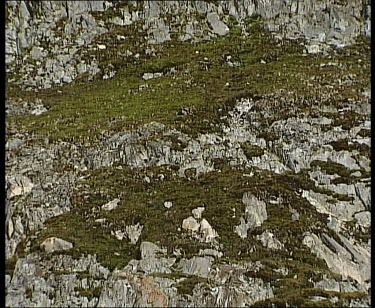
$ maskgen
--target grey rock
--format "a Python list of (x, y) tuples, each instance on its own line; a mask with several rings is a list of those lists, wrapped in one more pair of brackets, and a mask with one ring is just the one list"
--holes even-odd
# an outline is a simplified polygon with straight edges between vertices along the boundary
[(229, 32), (229, 28), (221, 21), (217, 13), (216, 12), (212, 12), (207, 14), (207, 19), (211, 26), (213, 30), (213, 32), (221, 36), (226, 34)]
[(48, 111), (43, 105), (36, 105), (34, 109), (31, 112), (32, 115), (37, 115), (37, 116), (42, 114)]
[(258, 227), (261, 226), (264, 221), (267, 220), (267, 213), (266, 206), (265, 202), (262, 201), (255, 197), (253, 194), (249, 193), (245, 193), (242, 198), (242, 202), (245, 206), (245, 216), (246, 220), (249, 225), (250, 228)]
[(44, 240), (40, 246), (43, 249), (47, 252), (50, 253), (55, 251), (68, 250), (72, 248), (73, 248), (73, 244), (69, 242), (59, 238), (53, 237), (51, 237)]
[(12, 151), (16, 150), (17, 149), (22, 146), (25, 142), (24, 140), (18, 138), (14, 138), (7, 141), (5, 146), (7, 150)]
[(13, 176), (9, 178), (8, 182), (9, 192), (9, 198), (11, 198), (15, 196), (18, 196), (30, 193), (33, 189), (34, 185), (28, 177), (21, 175), (16, 175), (18, 176)]
[(285, 247), (284, 246), (280, 241), (278, 241), (275, 237), (274, 239), (274, 234), (268, 231), (266, 231), (259, 235), (258, 234), (257, 239), (261, 241), (263, 246), (269, 249), (279, 250)]
[(200, 225), (196, 220), (196, 219), (191, 216), (183, 220), (182, 225), (182, 229), (194, 232), (197, 232), (199, 230), (200, 226)]
[(155, 244), (150, 242), (142, 242), (140, 246), (141, 254), (141, 258), (143, 259), (150, 258), (154, 258), (156, 255), (156, 253), (166, 253), (166, 250), (161, 248)]
[(106, 282), (100, 295), (97, 307), (133, 307), (136, 300), (137, 295), (137, 291), (127, 279), (112, 279)]
[(241, 217), (240, 220), (240, 225), (236, 226), (235, 226), (234, 230), (242, 239), (247, 238), (247, 233), (249, 228), (250, 228), (243, 217)]
[(202, 215), (202, 211), (203, 212), (205, 208), (203, 207), (199, 207), (197, 208), (192, 210), (193, 217), (196, 219), (201, 219)]
[(215, 229), (210, 225), (206, 219), (202, 219), (200, 225), (200, 227), (199, 232), (200, 230), (202, 240), (207, 243), (210, 242), (212, 242), (215, 238), (219, 236)]
[(210, 257), (193, 257), (193, 258), (186, 260), (187, 259), (182, 259), (178, 264), (181, 269), (182, 272), (186, 274), (199, 276), (202, 277), (208, 277), (211, 268), (212, 260)]
[(154, 273), (170, 273), (173, 271), (169, 268), (175, 263), (176, 259), (174, 258), (165, 258), (163, 257), (159, 258), (151, 257), (147, 257), (139, 261), (138, 269), (147, 274)]
[[(347, 253), (343, 253), (339, 255), (335, 252), (331, 251), (322, 241), (319, 237), (312, 233), (306, 233), (303, 240), (303, 244), (309, 247), (313, 253), (324, 260), (329, 268), (334, 272), (341, 274), (344, 278), (346, 277), (350, 277), (354, 279), (359, 283), (365, 286), (364, 282), (370, 279), (370, 263), (359, 263), (353, 262), (351, 256)], [(336, 247), (343, 252), (345, 249), (340, 245), (336, 243)], [(358, 249), (363, 252), (364, 250), (366, 255), (369, 255), (369, 250), (368, 252), (362, 247)], [(366, 257), (358, 257), (359, 260), (367, 259), (369, 257), (365, 256)], [(357, 253), (358, 247), (352, 250)]]
[(223, 256), (223, 253), (214, 249), (200, 249), (199, 254), (199, 255), (204, 256), (211, 256), (215, 257), (220, 258)]
[(369, 228), (371, 225), (371, 212), (369, 211), (365, 211), (354, 214), (354, 218), (356, 219), (358, 225), (359, 225), (365, 228)]

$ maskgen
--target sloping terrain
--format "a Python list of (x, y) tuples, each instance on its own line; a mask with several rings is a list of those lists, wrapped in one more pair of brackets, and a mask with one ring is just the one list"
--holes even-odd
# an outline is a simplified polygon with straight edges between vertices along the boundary
[[(311, 4), (307, 1), (285, 20), (286, 32), (276, 32), (277, 19), (269, 21), (268, 11), (255, 1), (254, 12), (243, 13), (244, 3), (236, 2), (229, 15), (215, 0), (185, 5), (190, 15), (175, 17), (173, 4), (181, 11), (183, 5), (154, 2), (92, 2), (90, 8), (65, 4), (64, 10), (52, 2), (48, 2), (56, 16), (64, 12), (68, 16), (58, 19), (54, 26), (39, 24), (46, 8), (15, 1), (8, 5), (8, 30), (18, 26), (12, 17), (25, 13), (45, 39), (16, 55), (14, 62), (8, 55), (7, 128), (7, 221), (7, 306), (158, 307), (166, 306), (287, 307), (370, 307), (371, 190), (370, 55), (369, 37), (360, 34), (354, 21), (342, 39), (333, 35), (328, 43), (317, 42), (310, 38), (320, 31), (305, 24), (300, 17)], [(315, 1), (344, 20), (351, 6), (356, 13), (359, 3)], [(74, 32), (80, 17), (85, 30)], [(59, 54), (59, 43), (64, 45), (66, 54)], [(295, 25), (302, 34), (291, 36)]]

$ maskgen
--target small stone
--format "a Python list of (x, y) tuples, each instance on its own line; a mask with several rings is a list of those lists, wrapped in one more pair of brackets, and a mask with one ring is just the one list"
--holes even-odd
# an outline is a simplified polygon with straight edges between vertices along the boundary
[(97, 48), (100, 50), (105, 50), (106, 49), (106, 45), (102, 44), (97, 44)]
[(130, 241), (132, 245), (136, 244), (140, 236), (143, 229), (143, 226), (138, 223), (135, 225), (126, 226), (125, 231), (126, 234)]
[(7, 232), (8, 238), (9, 240), (12, 236), (14, 232), (14, 230), (13, 223), (11, 219), (10, 218), (7, 226)]
[(120, 201), (121, 200), (117, 198), (109, 202), (102, 206), (102, 209), (108, 211), (110, 211), (116, 208), (117, 208), (118, 204)]
[(172, 207), (173, 203), (169, 201), (165, 201), (167, 202), (164, 202), (164, 207), (166, 207), (168, 209)]
[(32, 115), (36, 115), (38, 116), (48, 111), (43, 105), (36, 105), (34, 109), (31, 112)]
[(99, 218), (101, 219), (96, 219), (95, 222), (99, 223), (103, 223), (107, 220), (104, 218)]
[(206, 209), (203, 207), (199, 207), (197, 208), (192, 210), (193, 217), (196, 219), (200, 219), (202, 216), (202, 212)]
[(24, 144), (24, 141), (18, 138), (13, 138), (15, 139), (11, 139), (7, 141), (6, 145), (6, 149), (11, 151), (14, 150), (18, 149), (20, 146)]
[(199, 230), (200, 226), (200, 225), (196, 220), (196, 219), (191, 216), (183, 220), (182, 227), (182, 229), (187, 230), (189, 230), (193, 232), (197, 232)]
[(218, 237), (218, 235), (217, 233), (208, 222), (206, 219), (202, 219), (200, 226), (200, 232), (201, 232), (203, 236), (203, 240), (207, 243), (207, 242), (211, 242), (214, 238)]
[(265, 62), (262, 58), (260, 62), (262, 64), (266, 64), (266, 60)]

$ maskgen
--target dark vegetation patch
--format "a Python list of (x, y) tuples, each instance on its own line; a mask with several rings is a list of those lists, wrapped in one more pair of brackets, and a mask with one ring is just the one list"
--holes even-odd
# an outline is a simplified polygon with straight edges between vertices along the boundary
[(353, 151), (358, 151), (361, 155), (371, 159), (371, 149), (368, 145), (363, 143), (359, 143), (358, 141), (351, 141), (348, 139), (338, 139), (340, 140), (333, 141), (330, 143), (334, 149), (334, 150), (338, 151), (342, 151), (344, 150), (352, 152)]
[(196, 276), (189, 276), (189, 277), (182, 280), (176, 285), (178, 294), (183, 295), (187, 294), (189, 295), (193, 295), (193, 293), (194, 287), (198, 284), (207, 284), (208, 280), (207, 278), (204, 278)]
[[(176, 177), (170, 168), (162, 167), (135, 170), (125, 167), (121, 170), (114, 168), (105, 168), (83, 173), (92, 175), (86, 180), (85, 189), (72, 194), (73, 209), (68, 213), (50, 219), (33, 245), (36, 250), (44, 239), (51, 236), (59, 237), (74, 243), (72, 251), (62, 252), (78, 258), (83, 254), (97, 254), (99, 262), (111, 269), (124, 267), (131, 259), (139, 259), (139, 244), (143, 241), (150, 241), (167, 248), (169, 254), (179, 247), (187, 259), (198, 253), (200, 249), (212, 247), (207, 243), (200, 243), (192, 239), (185, 231), (178, 231), (184, 219), (191, 215), (191, 210), (200, 206), (206, 207), (203, 215), (218, 233), (224, 257), (230, 260), (246, 259), (253, 260), (266, 259), (273, 255), (255, 237), (267, 229), (277, 234), (277, 238), (284, 243), (286, 250), (278, 252), (282, 258), (289, 257), (289, 252), (293, 250), (296, 257), (306, 263), (320, 264), (316, 258), (312, 257), (307, 248), (302, 245), (303, 233), (309, 231), (326, 230), (326, 215), (320, 214), (303, 198), (295, 192), (304, 187), (307, 189), (314, 185), (311, 181), (293, 173), (280, 175), (265, 171), (255, 170), (253, 178), (244, 177), (243, 174), (252, 170), (241, 170), (227, 166), (219, 172), (212, 172), (202, 175), (195, 180)], [(267, 205), (268, 218), (261, 227), (249, 231), (249, 239), (243, 240), (233, 232), (245, 210), (241, 200), (244, 192), (251, 192), (262, 200), (280, 196), (284, 200), (281, 205)], [(144, 226), (141, 237), (136, 245), (132, 245), (127, 239), (120, 241), (111, 235), (111, 231), (124, 230), (126, 225), (134, 225), (138, 223)], [(120, 198), (119, 207), (109, 212), (101, 210), (101, 206), (115, 198)], [(288, 203), (300, 213), (300, 220), (292, 221)], [(166, 201), (171, 201), (173, 205), (169, 210), (163, 206)], [(99, 218), (105, 218), (106, 222), (100, 223), (94, 221)], [(150, 184), (144, 181), (145, 176), (150, 177)], [(164, 174), (164, 180), (160, 180), (159, 174)]]
[(95, 287), (89, 288), (75, 287), (73, 291), (78, 292), (79, 296), (86, 297), (87, 297), (90, 302), (95, 296), (95, 298), (99, 298), (102, 290), (102, 287)]
[(254, 157), (259, 157), (263, 155), (264, 153), (264, 149), (256, 145), (246, 142), (241, 144), (241, 147), (244, 153), (244, 155), (248, 158), (246, 159), (250, 159)]

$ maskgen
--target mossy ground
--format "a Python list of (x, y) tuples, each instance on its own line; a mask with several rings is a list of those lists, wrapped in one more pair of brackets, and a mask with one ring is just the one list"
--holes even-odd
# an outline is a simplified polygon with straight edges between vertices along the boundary
[[(294, 40), (277, 41), (271, 34), (263, 29), (261, 20), (254, 18), (247, 25), (248, 37), (242, 37), (240, 29), (233, 26), (229, 35), (209, 41), (195, 43), (174, 41), (154, 46), (157, 55), (145, 55), (142, 35), (135, 25), (124, 27), (113, 26), (110, 33), (98, 38), (96, 42), (114, 46), (100, 53), (92, 52), (101, 62), (101, 67), (112, 64), (118, 73), (111, 80), (101, 80), (99, 76), (89, 83), (85, 78), (57, 89), (44, 90), (37, 93), (21, 91), (13, 85), (8, 86), (7, 98), (30, 100), (41, 98), (50, 111), (40, 116), (12, 116), (7, 118), (8, 123), (41, 139), (77, 141), (87, 140), (94, 144), (102, 133), (109, 134), (133, 128), (143, 123), (157, 121), (176, 128), (192, 136), (211, 131), (220, 132), (220, 116), (232, 108), (238, 98), (280, 93), (293, 99), (293, 106), (281, 105), (272, 106), (281, 112), (263, 125), (269, 125), (278, 118), (284, 118), (291, 113), (315, 113), (314, 107), (326, 95), (330, 105), (340, 106), (349, 100), (359, 100), (363, 91), (368, 88), (370, 47), (368, 40), (360, 40), (355, 45), (323, 55), (307, 55), (303, 53), (302, 41)], [(217, 160), (214, 165), (222, 171), (205, 174), (193, 181), (173, 176), (173, 170), (166, 167), (132, 170), (123, 165), (123, 170), (107, 168), (87, 172), (90, 176), (85, 185), (71, 196), (74, 208), (69, 212), (49, 220), (33, 243), (32, 250), (39, 250), (40, 243), (49, 236), (56, 236), (74, 243), (74, 248), (68, 253), (78, 257), (82, 254), (96, 254), (101, 263), (111, 269), (124, 267), (131, 259), (139, 259), (139, 242), (147, 240), (167, 248), (170, 255), (175, 248), (181, 248), (184, 257), (191, 257), (211, 244), (199, 243), (178, 230), (184, 219), (191, 215), (191, 210), (199, 206), (206, 206), (203, 215), (218, 233), (224, 256), (220, 262), (260, 261), (267, 266), (255, 275), (279, 287), (275, 298), (262, 303), (282, 306), (286, 303), (297, 305), (316, 305), (306, 297), (312, 287), (310, 278), (317, 279), (323, 274), (331, 275), (325, 263), (314, 256), (302, 245), (303, 233), (307, 231), (332, 233), (326, 226), (326, 215), (321, 214), (297, 193), (301, 189), (311, 189), (325, 193), (333, 193), (314, 186), (305, 173), (277, 175), (263, 170), (241, 170), (229, 167), (224, 160)], [(242, 240), (233, 231), (245, 209), (241, 199), (244, 192), (251, 192), (267, 202), (268, 218), (261, 227), (251, 230), (247, 239)], [(137, 245), (131, 245), (127, 240), (119, 241), (110, 233), (137, 222), (145, 226)], [(254, 237), (269, 229), (285, 246), (285, 250), (273, 252), (265, 248)], [(333, 125), (346, 128), (358, 122), (359, 114), (350, 113), (348, 117), (335, 116)], [(351, 174), (339, 166), (318, 164), (328, 173), (332, 171), (346, 178)], [(115, 198), (121, 198), (118, 208), (110, 212), (101, 211), (101, 206)], [(338, 85), (337, 80), (344, 74), (355, 74), (356, 78), (351, 86)], [(245, 156), (261, 156), (261, 150), (244, 144)], [(180, 284), (180, 292), (191, 292), (193, 281), (189, 278)], [(151, 72), (164, 72), (163, 77), (144, 81), (142, 75)], [(289, 268), (289, 276), (283, 277), (272, 270), (281, 267)], [(292, 221), (289, 205), (300, 213), (300, 220)], [(139, 58), (120, 56), (127, 50), (141, 54)], [(171, 136), (170, 140), (178, 150), (186, 146)], [(271, 197), (282, 197), (282, 203), (277, 205), (268, 202)], [(157, 180), (150, 175), (164, 173), (164, 181)], [(94, 290), (76, 290), (89, 296), (94, 295)], [(123, 35), (130, 39), (120, 43), (115, 35)], [(264, 138), (271, 141), (278, 137), (269, 132)], [(174, 205), (168, 210), (162, 205), (166, 201), (171, 201)], [(230, 67), (227, 56), (241, 65)], [(253, 178), (243, 177), (243, 173), (255, 171)], [(188, 108), (192, 113), (185, 115), (180, 113), (181, 108)], [(103, 224), (94, 221), (99, 218), (107, 218)], [(150, 184), (142, 180), (146, 175), (151, 178)], [(333, 61), (337, 66), (321, 65)], [(172, 67), (176, 72), (170, 73)]]
[[(78, 81), (60, 88), (60, 94), (55, 88), (34, 93), (21, 91), (17, 87), (9, 85), (8, 96), (31, 100), (37, 97), (42, 99), (50, 111), (40, 116), (22, 116), (8, 117), (8, 124), (16, 123), (18, 127), (41, 137), (48, 136), (51, 140), (94, 139), (104, 132), (111, 133), (153, 120), (177, 127), (191, 134), (220, 130), (216, 125), (220, 114), (233, 107), (236, 98), (251, 95), (261, 95), (280, 90), (289, 95), (302, 98), (292, 109), (311, 108), (311, 103), (304, 107), (302, 102), (317, 99), (325, 95), (334, 96), (332, 104), (345, 100), (358, 98), (368, 85), (369, 69), (369, 42), (361, 40), (357, 45), (324, 55), (308, 55), (303, 53), (302, 41), (278, 41), (268, 32), (263, 29), (262, 20), (252, 19), (246, 27), (250, 35), (246, 37), (242, 36), (239, 28), (233, 26), (229, 35), (212, 40), (197, 43), (173, 41), (160, 45), (153, 45), (157, 55), (145, 55), (143, 33), (139, 31), (136, 25), (121, 27), (112, 25), (110, 31), (97, 39), (97, 43), (105, 43), (111, 47), (106, 50), (88, 52), (87, 57), (95, 56), (100, 62), (102, 67), (112, 64), (117, 72), (116, 76), (109, 80), (95, 79), (92, 83), (86, 80)], [(344, 73), (356, 75), (355, 83), (349, 87), (337, 85), (337, 81)], [(150, 72), (165, 72), (163, 77), (146, 81), (142, 80), (142, 74)], [(347, 117), (338, 119), (336, 125), (347, 125), (356, 119), (354, 113), (352, 118)], [(184, 106), (194, 111), (191, 115), (182, 116), (177, 113)], [(140, 54), (140, 59), (121, 56), (127, 50)], [(231, 67), (225, 58), (231, 56), (231, 61), (238, 62), (241, 66)], [(121, 43), (116, 39), (116, 35), (124, 35), (128, 39)], [(328, 62), (336, 61), (338, 66), (320, 66)], [(176, 68), (175, 74), (167, 74), (171, 68)], [(333, 89), (321, 84), (334, 85)], [(148, 85), (143, 90), (139, 90), (142, 85)], [(264, 65), (261, 60), (267, 61)]]
[[(244, 171), (227, 166), (220, 172), (212, 172), (201, 176), (194, 181), (174, 176), (172, 170), (164, 167), (139, 170), (106, 168), (89, 172), (92, 176), (85, 182), (85, 191), (77, 191), (72, 197), (74, 207), (72, 211), (51, 219), (34, 244), (34, 250), (46, 237), (57, 236), (74, 243), (74, 249), (70, 253), (74, 255), (87, 254), (97, 254), (100, 262), (112, 269), (116, 267), (120, 268), (126, 265), (129, 260), (139, 258), (139, 242), (150, 241), (167, 248), (170, 256), (175, 248), (180, 248), (184, 257), (191, 257), (203, 248), (210, 248), (210, 244), (200, 243), (193, 239), (185, 232), (178, 231), (184, 219), (191, 215), (191, 210), (200, 206), (205, 206), (203, 215), (219, 234), (219, 242), (224, 253), (224, 260), (232, 261), (239, 260), (266, 260), (273, 257), (273, 252), (265, 248), (254, 238), (267, 229), (277, 234), (277, 238), (285, 244), (286, 250), (278, 253), (281, 259), (288, 259), (290, 251), (294, 251), (293, 258), (313, 267), (318, 265), (324, 268), (324, 262), (320, 262), (309, 253), (307, 248), (302, 245), (304, 231), (321, 232), (326, 229), (326, 215), (320, 214), (304, 199), (295, 194), (296, 188), (303, 186), (292, 174), (278, 175), (257, 170), (252, 178), (243, 177)], [(249, 239), (243, 240), (233, 231), (245, 209), (241, 201), (244, 192), (251, 192), (262, 199), (268, 200), (274, 197), (281, 197), (283, 201), (280, 205), (267, 204), (268, 218), (262, 226), (249, 232)], [(110, 232), (122, 229), (127, 225), (138, 224), (144, 225), (141, 237), (137, 245), (131, 245), (128, 240), (118, 241)], [(115, 198), (120, 198), (121, 202), (117, 208), (109, 212), (101, 210), (101, 206)], [(300, 220), (292, 221), (288, 203), (300, 213)], [(174, 204), (169, 210), (163, 206), (165, 201), (170, 201)], [(101, 224), (94, 221), (99, 218), (105, 218), (106, 222)], [(157, 174), (164, 174), (165, 177), (163, 181), (157, 179)], [(149, 184), (143, 180), (148, 175), (152, 180)]]

